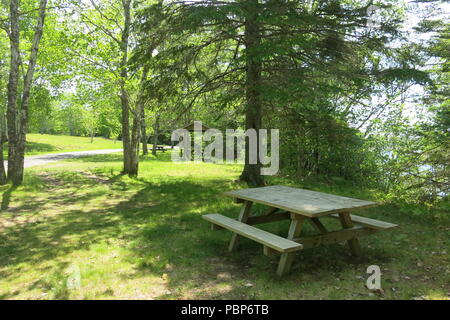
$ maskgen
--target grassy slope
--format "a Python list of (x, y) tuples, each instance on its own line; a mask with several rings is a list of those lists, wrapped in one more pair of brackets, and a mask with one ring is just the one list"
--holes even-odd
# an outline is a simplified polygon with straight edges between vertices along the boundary
[[(27, 134), (26, 154), (27, 156), (34, 155), (52, 153), (79, 151), (105, 149), (121, 149), (122, 145), (120, 141), (115, 141), (96, 136), (91, 144), (91, 137), (82, 137), (59, 135), (37, 134)], [(7, 155), (7, 145), (5, 145), (4, 150), (5, 158)]]
[[(241, 167), (229, 165), (171, 163), (167, 154), (158, 154), (158, 160), (150, 157), (141, 162), (139, 179), (133, 179), (117, 175), (122, 167), (119, 154), (69, 160), (63, 164), (52, 164), (31, 169), (26, 178), (26, 185), (15, 190), (3, 186), (2, 209), (0, 219), (0, 299), (52, 299), (61, 298), (96, 299), (177, 299), (183, 298), (244, 299), (379, 299), (446, 298), (449, 294), (449, 222), (447, 217), (436, 214), (429, 216), (416, 216), (387, 205), (364, 211), (364, 215), (400, 224), (402, 228), (395, 232), (386, 232), (362, 239), (363, 255), (359, 260), (353, 260), (344, 245), (332, 245), (303, 251), (297, 255), (292, 274), (282, 279), (274, 277), (278, 258), (262, 256), (262, 246), (242, 238), (240, 249), (232, 253), (225, 251), (230, 235), (227, 231), (212, 232), (206, 222), (200, 218), (202, 214), (216, 212), (235, 217), (240, 208), (221, 193), (244, 186), (235, 182)], [(374, 264), (381, 267), (384, 296), (374, 295), (364, 287), (367, 267)], [(369, 199), (373, 196), (362, 190), (348, 188), (338, 189), (329, 186), (296, 184), (302, 187)], [(67, 279), (77, 268), (81, 275), (81, 288), (73, 290), (67, 288)], [(287, 231), (286, 221), (262, 226), (283, 236)], [(273, 179), (271, 183), (290, 183), (281, 179)], [(314, 230), (306, 225), (308, 234)]]

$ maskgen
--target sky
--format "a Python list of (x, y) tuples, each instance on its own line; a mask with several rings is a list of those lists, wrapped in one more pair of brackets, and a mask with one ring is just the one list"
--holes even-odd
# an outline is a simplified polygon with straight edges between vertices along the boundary
[[(414, 27), (418, 25), (423, 18), (425, 18), (431, 14), (434, 19), (439, 19), (441, 18), (448, 22), (450, 21), (450, 2), (446, 1), (443, 1), (437, 6), (424, 3), (420, 4), (416, 3), (416, 1), (409, 0), (405, 2), (408, 7), (407, 18), (404, 23), (404, 27), (403, 28), (405, 32), (409, 33), (409, 41), (417, 43), (430, 40), (434, 35), (433, 33), (420, 34), (414, 31)], [(419, 119), (420, 114), (426, 114), (426, 110), (423, 109), (418, 102), (414, 102), (415, 98), (422, 96), (424, 92), (423, 88), (419, 85), (413, 85), (408, 92), (407, 99), (405, 102), (405, 107), (402, 114), (412, 123), (417, 122)], [(431, 8), (433, 11), (429, 12)]]

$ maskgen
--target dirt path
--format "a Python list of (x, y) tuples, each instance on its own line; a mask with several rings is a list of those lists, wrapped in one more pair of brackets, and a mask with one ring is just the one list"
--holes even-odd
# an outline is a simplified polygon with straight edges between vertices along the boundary
[[(25, 157), (25, 161), (24, 166), (25, 168), (34, 166), (41, 165), (53, 162), (61, 161), (67, 159), (75, 158), (79, 157), (96, 155), (107, 154), (118, 152), (122, 152), (122, 149), (105, 149), (101, 150), (94, 150), (84, 151), (70, 152), (50, 154), (40, 155)], [(7, 161), (5, 161), (5, 168), (7, 168)]]

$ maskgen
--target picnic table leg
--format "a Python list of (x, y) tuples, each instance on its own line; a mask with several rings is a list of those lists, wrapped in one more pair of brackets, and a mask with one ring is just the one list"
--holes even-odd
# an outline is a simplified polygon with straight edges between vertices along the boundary
[[(245, 223), (250, 215), (253, 202), (249, 201), (244, 201), (243, 205), (240, 212), (238, 219), (238, 221)], [(233, 233), (229, 244), (228, 251), (231, 253), (236, 246), (238, 241), (239, 235), (235, 233)]]
[[(292, 239), (296, 238), (300, 235), (305, 218), (301, 216), (291, 213), (291, 222), (288, 234), (288, 239), (292, 240)], [(277, 271), (277, 275), (281, 277), (282, 276), (288, 274), (291, 268), (294, 256), (295, 253), (283, 253), (280, 258)]]
[[(344, 229), (352, 228), (354, 225), (348, 212), (339, 213), (339, 215), (341, 224)], [(356, 237), (355, 239), (348, 240), (347, 243), (350, 249), (351, 253), (355, 256), (356, 256), (360, 255), (361, 249), (359, 241)]]
[(327, 234), (328, 232), (328, 230), (326, 228), (318, 218), (311, 218), (307, 220), (310, 221), (314, 228), (322, 234)]

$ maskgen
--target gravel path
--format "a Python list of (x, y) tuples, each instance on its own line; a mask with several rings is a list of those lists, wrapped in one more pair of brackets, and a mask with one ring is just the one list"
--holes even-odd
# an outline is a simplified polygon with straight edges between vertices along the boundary
[[(114, 153), (123, 151), (122, 149), (105, 149), (101, 150), (94, 150), (84, 151), (70, 152), (50, 154), (40, 155), (25, 157), (25, 161), (24, 166), (25, 168), (59, 161), (67, 159), (75, 158), (79, 157), (97, 155)], [(7, 168), (7, 161), (5, 161), (5, 168)]]

